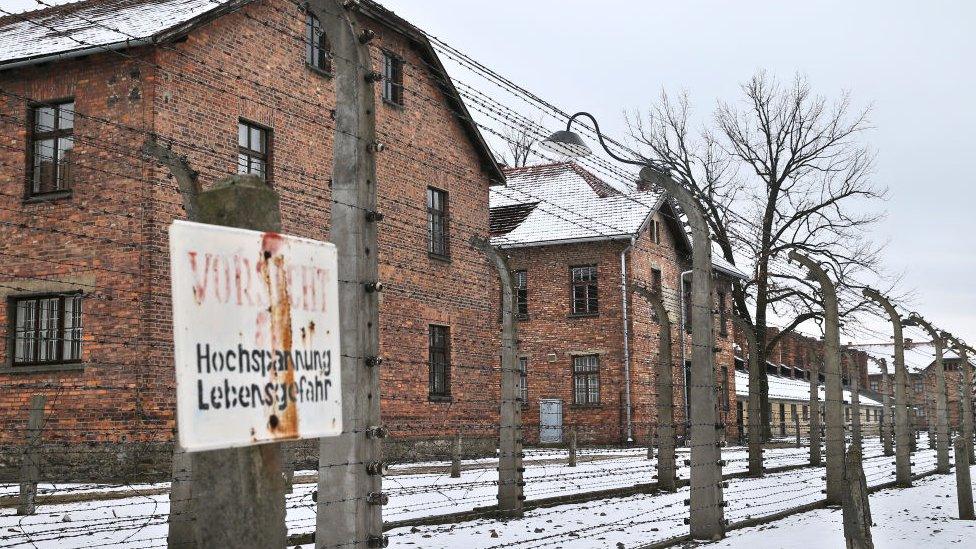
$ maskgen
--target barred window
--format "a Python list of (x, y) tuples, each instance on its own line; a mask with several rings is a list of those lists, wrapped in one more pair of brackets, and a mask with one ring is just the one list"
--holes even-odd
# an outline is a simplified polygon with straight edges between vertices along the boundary
[(516, 296), (516, 314), (520, 317), (527, 317), (528, 313), (527, 292), (527, 274), (525, 270), (519, 270), (514, 272), (514, 281)]
[(29, 157), (29, 177), (28, 196), (34, 196), (49, 194), (69, 190), (71, 182), (71, 159), (73, 148), (73, 137), (75, 105), (73, 100), (66, 102), (36, 105), (31, 110)]
[(429, 325), (429, 397), (450, 398), (450, 330), (447, 326)]
[(80, 293), (72, 294), (51, 294), (11, 298), (11, 308), (15, 322), (13, 335), (14, 349), (12, 366), (20, 366), (74, 363), (81, 361), (82, 319), (82, 297)]
[(239, 141), (238, 174), (256, 174), (266, 181), (270, 181), (270, 156), (271, 130), (242, 120), (239, 123)]
[(518, 360), (519, 377), (517, 391), (517, 398), (523, 405), (528, 402), (527, 368), (528, 358), (526, 357), (520, 357)]
[(444, 258), (449, 257), (448, 201), (448, 192), (428, 186), (427, 193), (428, 248), (428, 252), (432, 255)]
[(389, 103), (400, 106), (404, 106), (404, 99), (403, 92), (404, 88), (403, 77), (403, 59), (396, 55), (389, 52), (384, 52), (384, 72), (383, 100)]
[(332, 68), (332, 55), (331, 46), (322, 26), (321, 21), (314, 14), (308, 14), (306, 18), (306, 63), (311, 67), (319, 71), (331, 74)]
[(573, 356), (574, 404), (581, 405), (596, 405), (600, 403), (599, 357), (596, 355)]
[(594, 264), (589, 266), (576, 266), (571, 268), (571, 284), (572, 288), (571, 295), (571, 308), (572, 314), (579, 315), (596, 314), (598, 311), (598, 299), (597, 268)]

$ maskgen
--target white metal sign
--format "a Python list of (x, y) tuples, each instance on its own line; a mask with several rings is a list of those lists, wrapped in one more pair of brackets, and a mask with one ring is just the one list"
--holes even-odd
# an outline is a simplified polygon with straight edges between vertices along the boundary
[(176, 220), (169, 228), (177, 395), (177, 417), (180, 446), (190, 452), (244, 446), (278, 441), (339, 435), (342, 429), (341, 406), (337, 256), (334, 244), (288, 236)]

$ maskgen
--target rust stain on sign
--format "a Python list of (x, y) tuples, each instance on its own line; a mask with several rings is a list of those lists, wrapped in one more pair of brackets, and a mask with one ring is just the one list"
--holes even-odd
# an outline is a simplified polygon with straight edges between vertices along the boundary
[[(284, 256), (280, 253), (283, 243), (281, 235), (274, 233), (265, 233), (262, 239), (260, 270), (271, 299), (270, 316), (272, 347), (273, 351), (283, 351), (285, 356), (290, 357), (292, 348), (292, 327), (290, 282)], [(295, 400), (285, 395), (285, 407), (282, 411), (278, 405), (273, 406), (268, 425), (273, 437), (277, 439), (298, 439), (298, 412)], [(287, 387), (291, 387), (295, 380), (295, 365), (289, 358), (286, 362), (282, 384)], [(271, 381), (278, 381), (278, 370), (271, 370)]]

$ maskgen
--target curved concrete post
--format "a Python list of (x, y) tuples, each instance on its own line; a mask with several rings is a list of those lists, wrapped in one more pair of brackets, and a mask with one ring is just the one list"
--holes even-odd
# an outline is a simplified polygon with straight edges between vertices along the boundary
[(825, 399), (826, 419), (826, 474), (827, 504), (840, 505), (843, 500), (845, 445), (843, 406), (843, 392), (840, 360), (838, 303), (834, 284), (821, 266), (811, 259), (792, 250), (788, 257), (809, 269), (808, 278), (819, 283), (823, 297), (825, 342), (824, 351), (826, 391)]
[(960, 386), (962, 406), (962, 437), (966, 446), (968, 458), (970, 464), (976, 464), (976, 455), (974, 455), (974, 429), (973, 406), (973, 371), (972, 366), (969, 362), (967, 348), (958, 340), (954, 340), (954, 347), (960, 359), (961, 363), (960, 373), (961, 379)]
[(658, 441), (657, 482), (659, 490), (674, 492), (676, 488), (675, 430), (673, 416), (674, 405), (673, 386), (672, 325), (659, 291), (650, 290), (635, 283), (632, 287), (633, 292), (647, 300), (654, 310), (658, 318), (659, 330), (658, 368), (656, 374), (657, 404), (657, 437)]
[(733, 321), (738, 329), (746, 335), (748, 347), (748, 370), (749, 382), (747, 408), (748, 422), (748, 472), (751, 477), (761, 477), (763, 473), (761, 410), (761, 397), (759, 385), (760, 376), (759, 371), (759, 359), (758, 346), (755, 334), (746, 321), (740, 317), (733, 315)]
[(882, 404), (882, 421), (880, 426), (883, 451), (884, 456), (890, 456), (894, 454), (893, 443), (893, 423), (891, 413), (891, 399), (890, 395), (891, 387), (891, 382), (887, 365), (887, 361), (883, 358), (877, 358), (869, 355), (868, 358), (877, 364), (881, 370), (882, 378), (881, 384)]
[(520, 374), (517, 362), (517, 323), (514, 307), (514, 288), (513, 277), (506, 258), (485, 240), (473, 235), (470, 240), (471, 246), (483, 253), (494, 266), (498, 274), (502, 292), (501, 384), (499, 440), (498, 493), (498, 508), (500, 516), (517, 517), (522, 515), (524, 498), (523, 491), (522, 459), (521, 404), (518, 399), (517, 390)]
[(850, 384), (851, 398), (850, 404), (852, 421), (851, 424), (851, 436), (852, 442), (860, 451), (863, 447), (862, 442), (862, 435), (861, 420), (859, 374), (855, 360), (850, 354), (845, 353), (848, 367), (848, 374), (851, 380)]
[(821, 449), (821, 422), (819, 392), (819, 381), (820, 361), (816, 354), (815, 350), (811, 347), (809, 351), (810, 377), (810, 389), (809, 406), (810, 410), (809, 421), (810, 451), (810, 463), (813, 467), (822, 465)]
[(698, 203), (688, 190), (669, 177), (648, 166), (640, 171), (641, 180), (660, 185), (678, 202), (692, 230), (692, 359), (690, 397), (690, 419), (691, 427), (690, 532), (693, 539), (721, 539), (725, 532), (724, 507), (722, 496), (722, 468), (718, 434), (719, 424), (716, 415), (716, 386), (713, 350), (715, 346), (713, 321), (711, 243), (708, 226)]
[(863, 295), (883, 308), (888, 315), (893, 328), (894, 341), (895, 395), (895, 430), (896, 482), (901, 487), (908, 487), (912, 485), (911, 465), (910, 460), (911, 434), (909, 430), (909, 417), (907, 383), (907, 374), (904, 361), (904, 344), (902, 324), (900, 316), (890, 301), (875, 290), (867, 288), (863, 290)]
[(367, 291), (367, 285), (378, 283), (377, 221), (367, 213), (376, 211), (376, 156), (380, 148), (376, 143), (374, 85), (370, 79), (371, 59), (369, 48), (360, 38), (364, 30), (352, 14), (356, 5), (335, 0), (311, 0), (306, 4), (308, 12), (318, 17), (332, 45), (336, 107), (334, 112), (322, 111), (318, 116), (335, 119), (330, 214), (330, 239), (337, 247), (339, 285), (341, 372), (342, 380), (343, 432), (340, 436), (322, 440), (320, 444), (316, 530), (317, 544), (325, 543), (357, 548), (384, 546), (382, 506), (386, 498), (382, 491), (382, 455), (382, 439), (386, 431), (381, 429), (379, 368), (379, 291)]
[(937, 437), (936, 442), (937, 459), (936, 472), (947, 475), (950, 471), (949, 448), (949, 431), (947, 397), (947, 387), (943, 356), (945, 344), (940, 333), (932, 324), (913, 312), (903, 325), (910, 326), (918, 326), (924, 329), (932, 339), (935, 350), (935, 374), (936, 384), (934, 398), (935, 402), (936, 430)]

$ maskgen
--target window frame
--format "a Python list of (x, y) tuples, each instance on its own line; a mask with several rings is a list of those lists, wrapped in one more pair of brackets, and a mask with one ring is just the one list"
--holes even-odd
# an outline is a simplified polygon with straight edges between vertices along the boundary
[[(433, 401), (448, 401), (452, 400), (451, 389), (451, 331), (449, 326), (437, 324), (428, 324), (428, 400)], [(435, 347), (435, 332), (442, 331), (443, 347)], [(437, 384), (436, 377), (439, 373), (442, 377), (443, 391), (435, 391)], [(443, 363), (435, 363), (435, 354), (438, 350), (442, 353), (444, 359)], [(441, 371), (436, 370), (439, 366)]]
[(383, 86), (381, 95), (384, 103), (399, 108), (405, 108), (405, 99), (404, 70), (405, 62), (402, 56), (388, 50), (383, 49)]
[[(72, 97), (65, 97), (46, 101), (29, 102), (27, 106), (26, 120), (25, 173), (24, 200), (29, 201), (61, 198), (70, 196), (72, 192), (72, 176), (69, 163), (69, 170), (66, 184), (56, 180), (60, 188), (52, 191), (34, 191), (35, 164), (36, 154), (35, 149), (37, 141), (46, 140), (54, 140), (54, 155), (53, 159), (56, 171), (60, 152), (59, 143), (61, 139), (70, 138), (72, 145), (71, 149), (74, 150), (75, 134), (77, 119), (76, 99)], [(60, 127), (62, 105), (72, 104), (72, 126), (70, 131), (58, 128), (45, 132), (38, 132), (36, 119), (37, 111), (42, 108), (55, 108), (55, 124)], [(59, 177), (56, 172), (55, 179)]]
[[(599, 302), (599, 270), (597, 264), (583, 264), (569, 266), (569, 293), (570, 317), (591, 317), (598, 316), (600, 311)], [(581, 311), (576, 309), (576, 290), (578, 286), (584, 288), (585, 294), (583, 300), (585, 304), (584, 310)], [(592, 274), (591, 280), (576, 280), (576, 275), (575, 271), (585, 269)], [(592, 287), (593, 296), (589, 295)]]
[[(427, 252), (430, 257), (442, 260), (449, 260), (451, 256), (450, 237), (450, 192), (433, 186), (427, 186), (425, 194), (427, 217)], [(435, 215), (440, 223), (440, 234), (439, 241), (435, 239), (434, 223)], [(440, 201), (440, 208), (436, 210), (432, 202), (435, 195)], [(434, 244), (439, 242), (439, 248)]]
[[(306, 12), (305, 45), (305, 52), (304, 64), (312, 71), (328, 77), (333, 77), (333, 55), (331, 43), (319, 18), (311, 12)], [(316, 31), (319, 35), (316, 41)], [(324, 60), (324, 66), (319, 62)]]
[[(600, 355), (595, 353), (590, 353), (586, 354), (576, 354), (571, 356), (571, 389), (573, 406), (580, 407), (598, 407), (602, 405), (602, 381), (600, 373)], [(592, 370), (588, 369), (584, 370), (577, 370), (577, 361), (588, 360), (593, 359), (595, 365)], [(580, 396), (577, 390), (577, 378), (583, 378), (585, 399), (582, 403), (578, 397)], [(591, 399), (592, 388), (591, 383), (595, 383), (595, 399)]]
[[(4, 371), (9, 372), (24, 372), (69, 369), (75, 369), (83, 365), (84, 339), (84, 304), (84, 293), (78, 289), (74, 291), (26, 293), (9, 295), (7, 299), (8, 332), (7, 339), (9, 352)], [(41, 347), (39, 301), (58, 297), (57, 308), (58, 319), (53, 342), (57, 357), (52, 360), (40, 360), (39, 356)], [(19, 303), (28, 301), (37, 303), (33, 320), (34, 326), (31, 331), (35, 347), (33, 353), (34, 360), (29, 361), (17, 361), (16, 348), (18, 338), (17, 309)], [(77, 316), (78, 325), (70, 328), (78, 331), (77, 346), (77, 357), (65, 359), (65, 303), (68, 298), (78, 300), (71, 313)]]
[(248, 169), (250, 169), (252, 156), (260, 158), (257, 154), (263, 154), (258, 151), (246, 148), (240, 144), (240, 131), (243, 124), (248, 130), (247, 135), (248, 146), (251, 142), (251, 130), (255, 129), (259, 131), (263, 137), (263, 143), (264, 149), (263, 158), (265, 165), (262, 180), (270, 186), (273, 180), (273, 129), (262, 124), (243, 118), (239, 118), (237, 132), (238, 153), (237, 166), (239, 175), (258, 175), (249, 171), (245, 172), (241, 172), (240, 155), (248, 156)]

